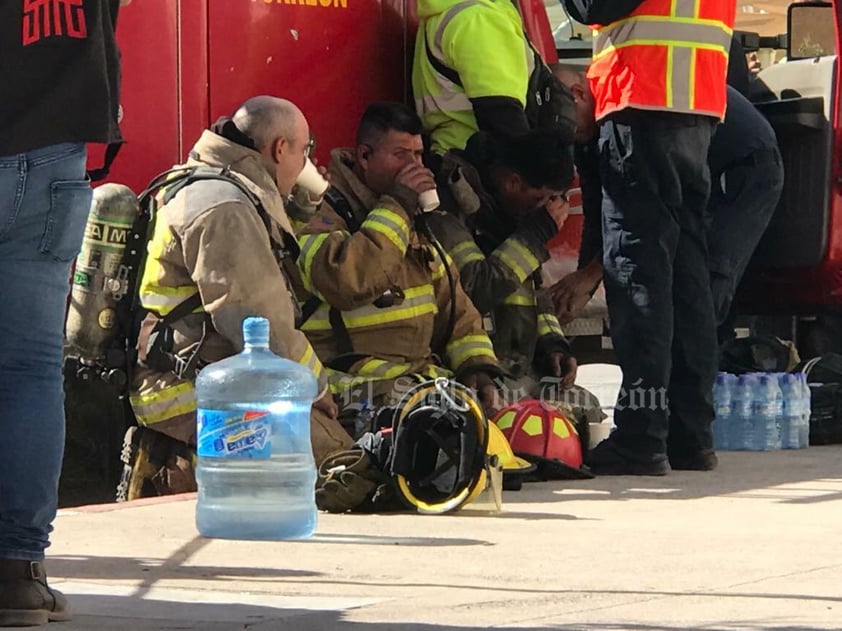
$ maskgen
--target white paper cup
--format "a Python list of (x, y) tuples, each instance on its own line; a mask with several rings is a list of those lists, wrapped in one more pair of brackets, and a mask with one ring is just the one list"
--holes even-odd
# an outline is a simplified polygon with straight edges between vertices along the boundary
[(305, 165), (295, 182), (300, 186), (304, 188), (309, 192), (311, 199), (316, 199), (321, 198), (329, 186), (329, 182), (325, 179), (311, 160), (307, 158)]
[(432, 189), (420, 193), (418, 199), (420, 208), (424, 213), (432, 211), (439, 207), (440, 203), (439, 197), (436, 189)]

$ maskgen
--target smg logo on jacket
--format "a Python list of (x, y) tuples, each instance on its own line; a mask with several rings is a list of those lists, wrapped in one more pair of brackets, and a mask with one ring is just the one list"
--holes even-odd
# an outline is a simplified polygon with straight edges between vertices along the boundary
[(22, 43), (24, 47), (52, 37), (66, 37), (78, 39), (87, 39), (87, 24), (83, 4), (84, 0), (22, 0), (23, 4), (22, 35)]

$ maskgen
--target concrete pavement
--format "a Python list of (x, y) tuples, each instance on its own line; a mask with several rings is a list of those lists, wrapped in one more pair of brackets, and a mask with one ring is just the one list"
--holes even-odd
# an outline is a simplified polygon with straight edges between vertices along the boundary
[(499, 628), (538, 629), (842, 629), (842, 447), (813, 447), (802, 452), (720, 453), (721, 467), (713, 473), (674, 472), (663, 478), (606, 478), (525, 485), (523, 491), (504, 493), (504, 513), (496, 517), (464, 513), (451, 516), (385, 515), (321, 515), (317, 537), (307, 542), (240, 542), (202, 539), (193, 525), (194, 498), (61, 510), (47, 562), (52, 583), (71, 596), (76, 620), (51, 629), (72, 630), (249, 629), (416, 631)]

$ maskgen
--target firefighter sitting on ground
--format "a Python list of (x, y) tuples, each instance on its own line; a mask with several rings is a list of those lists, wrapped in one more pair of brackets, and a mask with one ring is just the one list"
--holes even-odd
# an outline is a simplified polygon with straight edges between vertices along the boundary
[[(138, 340), (140, 364), (134, 379), (131, 403), (140, 427), (129, 429), (123, 455), (128, 475), (121, 484), (120, 494), (127, 500), (151, 493), (166, 494), (195, 490), (192, 463), (196, 429), (194, 379), (200, 366), (239, 353), (243, 344), (241, 325), (246, 316), (262, 316), (270, 320), (272, 351), (312, 368), (323, 389), (311, 415), (313, 448), (317, 463), (333, 451), (347, 448), (352, 442), (336, 420), (336, 406), (327, 388), (325, 370), (304, 335), (295, 328), (297, 305), (289, 287), (300, 281), (294, 259), (299, 250), (283, 206), (282, 195), (288, 195), (311, 148), (308, 124), (300, 110), (291, 102), (262, 95), (246, 101), (230, 119), (220, 119), (211, 130), (205, 131), (191, 151), (187, 166), (200, 168), (199, 174), (227, 172), (227, 179), (190, 180), (168, 199), (167, 186), (162, 191), (164, 205), (159, 211), (140, 285), (140, 304), (149, 311)], [(154, 335), (153, 327), (183, 304), (189, 304), (188, 312)]]
[(555, 314), (552, 302), (540, 289), (542, 264), (550, 258), (545, 244), (563, 227), (568, 211), (565, 194), (573, 178), (572, 146), (562, 131), (542, 130), (510, 137), (495, 137), (482, 131), (471, 137), (464, 151), (452, 150), (445, 154), (439, 180), (444, 212), (431, 213), (428, 219), (432, 229), (458, 267), (463, 286), (480, 313), (505, 375), (507, 403), (513, 403), (525, 397), (567, 402), (568, 410), (595, 423), (602, 417), (598, 404), (591, 395), (577, 388), (572, 390), (578, 366)]
[[(433, 174), (422, 165), (421, 121), (415, 113), (399, 103), (377, 103), (369, 106), (360, 121), (355, 149), (334, 149), (329, 167), (332, 185), (324, 204), (299, 237), (301, 252), (299, 260), (306, 288), (316, 296), (305, 304), (305, 320), (302, 328), (329, 369), (331, 384), (342, 408), (352, 409), (361, 402), (349, 400), (354, 396), (366, 397), (375, 408), (395, 403), (401, 393), (400, 382), (450, 375), (475, 390), (487, 413), (495, 408), (496, 388), (492, 380), (500, 374), (491, 342), (482, 328), (480, 316), (461, 287), (454, 265), (446, 270), (442, 248), (419, 231), (419, 193), (435, 188)], [(318, 306), (308, 319), (306, 312), (314, 300)]]

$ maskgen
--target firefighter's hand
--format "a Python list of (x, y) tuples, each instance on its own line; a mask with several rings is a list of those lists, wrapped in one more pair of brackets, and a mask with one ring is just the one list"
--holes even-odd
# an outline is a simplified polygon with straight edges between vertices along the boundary
[(552, 352), (549, 357), (550, 370), (554, 377), (561, 379), (561, 384), (564, 389), (568, 389), (574, 385), (577, 373), (578, 364), (575, 357), (565, 352)]
[(589, 301), (598, 286), (602, 276), (602, 266), (598, 261), (594, 261), (582, 269), (567, 275), (549, 289), (549, 294), (553, 302), (558, 319), (561, 324), (566, 324), (576, 318)]
[(421, 193), (435, 188), (435, 180), (432, 172), (421, 164), (413, 162), (402, 169), (396, 176), (389, 194), (397, 200), (405, 211), (411, 216), (417, 213), (419, 209), (418, 197)]
[(477, 371), (467, 376), (463, 379), (463, 384), (475, 392), (486, 416), (490, 418), (496, 414), (500, 407), (497, 387), (489, 374), (481, 371)]
[(338, 419), (339, 410), (337, 405), (333, 398), (333, 397), (329, 390), (326, 390), (321, 397), (320, 397), (313, 403), (313, 407), (334, 420)]
[(547, 212), (556, 224), (557, 230), (561, 230), (569, 214), (569, 205), (567, 201), (563, 196), (555, 195), (544, 205)]

